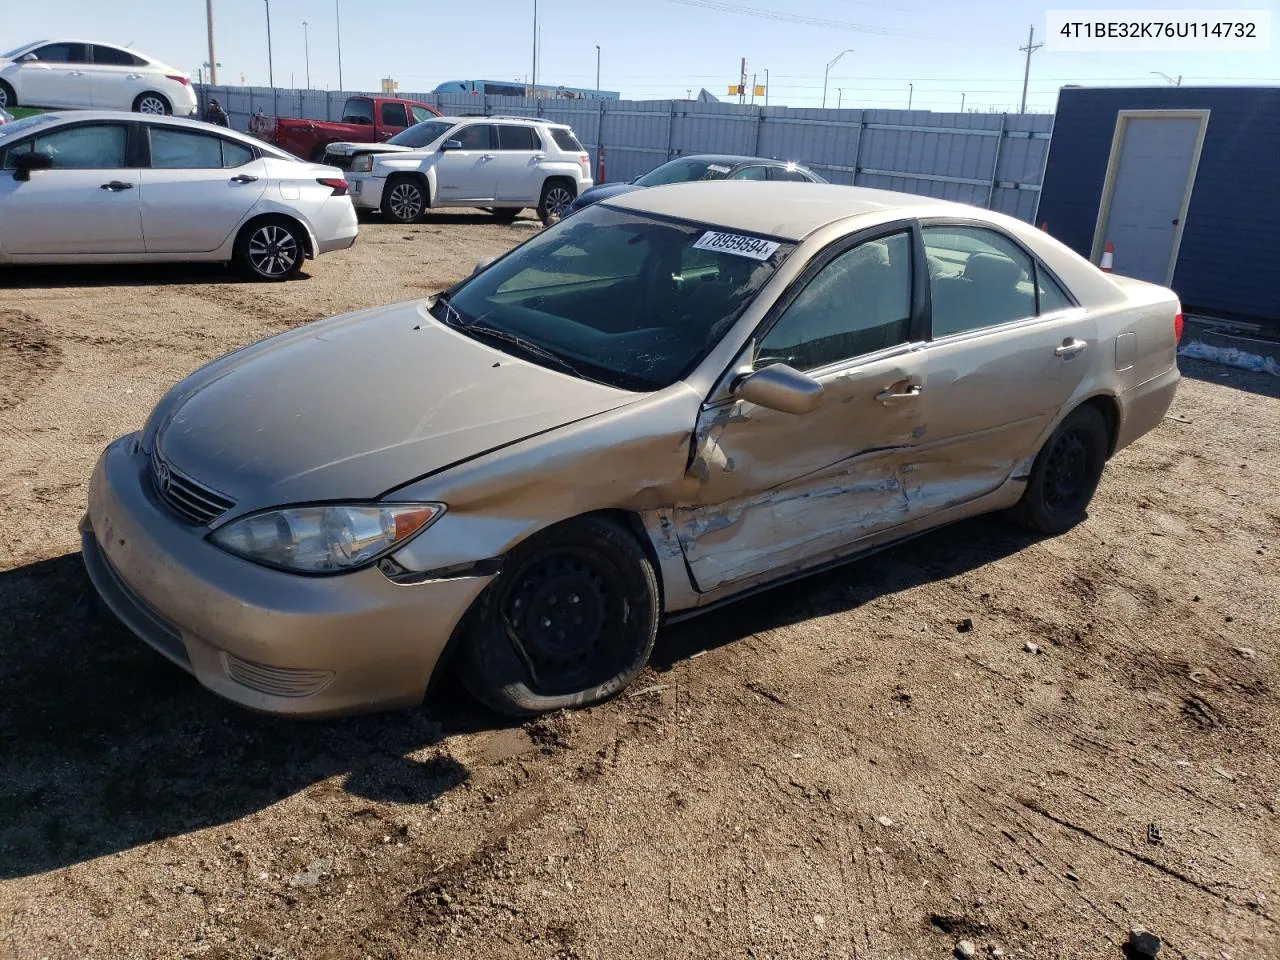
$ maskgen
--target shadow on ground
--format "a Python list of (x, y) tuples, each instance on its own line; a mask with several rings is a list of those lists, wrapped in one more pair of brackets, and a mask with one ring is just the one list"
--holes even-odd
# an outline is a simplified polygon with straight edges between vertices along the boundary
[[(385, 803), (426, 803), (468, 780), (469, 770), (450, 758), (425, 749), (449, 735), (506, 726), (508, 722), (472, 704), (452, 682), (439, 683), (427, 708), (333, 721), (293, 721), (255, 715), (220, 700), (140, 643), (99, 604), (76, 553), (0, 573), (0, 811), (0, 880), (50, 870), (206, 826), (235, 821), (327, 778), (343, 775), (348, 792)], [(1024, 548), (1032, 539), (997, 519), (967, 522), (863, 560), (757, 596), (663, 631), (653, 658), (654, 669), (665, 671), (698, 651), (729, 644), (750, 634), (859, 605), (876, 597), (979, 567)]]
[[(99, 265), (11, 266), (0, 270), (0, 289), (48, 289), (98, 287), (253, 284), (259, 282), (251, 279), (232, 266), (215, 263), (164, 263), (160, 264), (109, 264)], [(298, 282), (311, 279), (304, 266), (302, 272), (287, 282)]]
[(1280, 377), (1264, 372), (1255, 372), (1195, 358), (1178, 357), (1178, 366), (1184, 377), (1274, 398), (1280, 398)]

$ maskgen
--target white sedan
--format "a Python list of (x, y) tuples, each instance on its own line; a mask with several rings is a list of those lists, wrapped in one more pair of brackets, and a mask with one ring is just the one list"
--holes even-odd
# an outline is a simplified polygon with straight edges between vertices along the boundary
[(19, 105), (50, 108), (110, 109), (156, 114), (192, 115), (198, 110), (198, 103), (189, 75), (136, 51), (108, 44), (75, 40), (56, 40), (31, 43), (0, 54), (0, 109)]
[(256, 280), (285, 280), (298, 272), (304, 259), (352, 246), (359, 232), (356, 216), (342, 171), (301, 160), (243, 134), (195, 121), (118, 112), (89, 111), (39, 114), (0, 127), (0, 264), (192, 261), (234, 262)]

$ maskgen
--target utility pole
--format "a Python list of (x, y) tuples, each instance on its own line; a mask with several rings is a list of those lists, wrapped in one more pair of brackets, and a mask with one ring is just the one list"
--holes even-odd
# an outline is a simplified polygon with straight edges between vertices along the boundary
[(206, 0), (207, 20), (208, 60), (210, 64), (210, 85), (217, 85), (217, 62), (215, 54), (213, 0)]
[(961, 97), (960, 112), (963, 113), (965, 109), (965, 103), (966, 93), (962, 91)]
[(1029, 27), (1029, 36), (1027, 46), (1018, 49), (1025, 52), (1026, 56), (1020, 113), (1026, 113), (1026, 103), (1029, 79), (1029, 72), (1032, 53), (1044, 46), (1043, 42), (1039, 44), (1034, 43), (1034, 23)]
[(595, 46), (597, 53), (596, 86), (597, 95), (599, 95), (601, 88), (601, 46), (597, 44)]
[(746, 100), (746, 86), (748, 73), (747, 72), (748, 67), (747, 58), (743, 57), (741, 61), (740, 79), (739, 90), (740, 88), (739, 99), (739, 104), (745, 104)]
[(337, 30), (337, 54), (338, 76), (338, 89), (343, 90), (342, 65), (341, 28), (340, 13), (340, 0), (335, 0), (335, 18)]
[(755, 101), (755, 92), (757, 84), (756, 82), (758, 77), (759, 76), (753, 72), (752, 77), (751, 86), (752, 90), (750, 103), (754, 105)]
[(913, 96), (913, 83), (909, 83), (909, 88), (908, 111), (912, 110)]
[(266, 8), (266, 18), (268, 53), (269, 81), (270, 86), (274, 89), (273, 59), (272, 50), (270, 9), (270, 0), (264, 0)]
[(306, 86), (308, 90), (312, 89), (309, 70), (309, 25), (307, 21), (303, 21), (302, 24), (304, 28), (304, 48), (306, 79)]
[(824, 74), (824, 82), (822, 106), (825, 110), (827, 102), (827, 95), (830, 72), (832, 68), (844, 55), (854, 52), (852, 49), (847, 49), (838, 54), (835, 58), (826, 64), (826, 68)]
[(769, 106), (770, 84), (770, 73), (767, 67), (764, 71), (766, 83), (765, 84), (765, 106)]
[(538, 7), (537, 0), (533, 0), (533, 39), (532, 58), (531, 89), (531, 95), (535, 95), (537, 80), (538, 56)]

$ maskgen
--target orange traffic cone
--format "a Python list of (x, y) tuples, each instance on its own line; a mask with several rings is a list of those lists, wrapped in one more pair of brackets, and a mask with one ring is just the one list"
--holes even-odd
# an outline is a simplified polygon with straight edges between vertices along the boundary
[(1104, 251), (1101, 258), (1100, 269), (1104, 272), (1112, 272), (1113, 268), (1114, 252), (1114, 243), (1108, 240), (1104, 246)]
[(600, 145), (598, 151), (598, 159), (596, 179), (596, 183), (604, 183), (606, 174), (605, 157), (605, 147)]

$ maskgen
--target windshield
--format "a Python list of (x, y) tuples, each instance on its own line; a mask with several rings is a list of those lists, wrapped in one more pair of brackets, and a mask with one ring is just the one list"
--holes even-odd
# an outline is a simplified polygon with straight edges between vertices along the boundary
[(675, 183), (703, 180), (717, 180), (726, 178), (733, 168), (733, 164), (710, 159), (682, 158), (666, 163), (638, 179), (636, 183), (642, 186), (649, 187)]
[[(533, 348), (523, 351), (533, 362), (542, 362), (533, 350), (548, 353), (585, 376), (626, 390), (649, 391), (661, 389), (686, 376), (727, 331), (776, 270), (795, 245), (696, 224), (653, 219), (634, 213), (594, 205), (535, 237), (475, 277), (464, 282), (432, 308), (436, 317), (482, 337), (484, 327), (512, 335)], [(513, 353), (522, 354), (518, 344), (511, 344)]]
[(37, 126), (58, 121), (58, 116), (51, 114), (37, 114), (6, 123), (0, 131), (0, 140), (6, 140), (28, 131)]
[(447, 133), (455, 124), (442, 121), (426, 121), (408, 128), (386, 142), (393, 145), (417, 148), (425, 147)]

